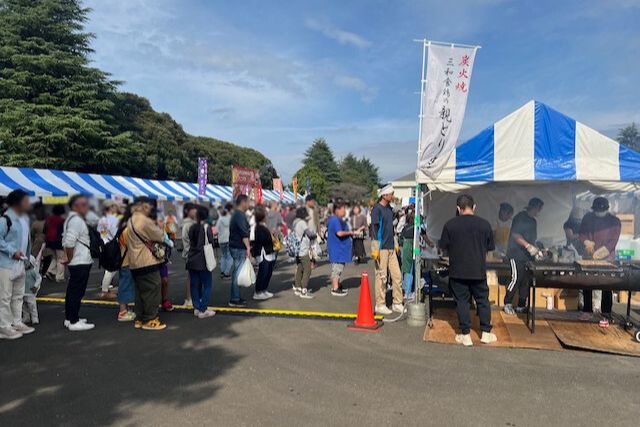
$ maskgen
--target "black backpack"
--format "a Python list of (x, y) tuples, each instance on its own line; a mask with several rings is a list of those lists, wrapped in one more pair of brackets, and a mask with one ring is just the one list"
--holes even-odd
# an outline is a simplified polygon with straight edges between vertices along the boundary
[[(100, 260), (103, 252), (104, 252), (105, 243), (103, 241), (96, 227), (89, 226), (83, 218), (78, 215), (76, 215), (79, 219), (83, 221), (87, 227), (88, 231), (89, 239), (89, 245), (79, 240), (78, 242), (88, 248), (90, 252), (92, 258)], [(72, 217), (71, 216), (66, 219), (64, 229), (66, 229), (68, 223)]]
[[(117, 271), (121, 268), (123, 260), (123, 255), (120, 248), (119, 239), (121, 234), (124, 229), (119, 229), (115, 237), (103, 245), (102, 253), (99, 259), (99, 263), (101, 267), (108, 271), (113, 272)], [(126, 248), (125, 251), (126, 254)]]
[(7, 237), (10, 231), (12, 226), (12, 222), (11, 218), (6, 215), (7, 214), (2, 214), (0, 217), (4, 218), (6, 222), (7, 228), (5, 238)]
[(105, 245), (104, 241), (102, 239), (100, 234), (95, 227), (87, 225), (89, 233), (90, 243), (88, 247), (92, 256), (90, 257), (100, 260), (104, 251)]

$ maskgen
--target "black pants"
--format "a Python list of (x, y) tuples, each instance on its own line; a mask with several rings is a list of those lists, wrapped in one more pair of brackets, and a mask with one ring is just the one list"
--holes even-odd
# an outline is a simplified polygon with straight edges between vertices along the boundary
[(65, 319), (73, 323), (79, 322), (79, 312), (81, 304), (81, 301), (85, 294), (92, 265), (88, 264), (89, 265), (77, 265), (68, 267), (70, 274), (66, 291), (65, 300)]
[(516, 292), (518, 293), (518, 306), (522, 308), (526, 306), (529, 295), (530, 284), (529, 275), (525, 268), (526, 261), (521, 261), (513, 259), (509, 260), (511, 267), (511, 280), (507, 286), (506, 292), (504, 300), (504, 304), (513, 304), (513, 300)]
[(272, 276), (274, 265), (275, 267), (275, 261), (271, 261), (263, 260), (258, 267), (258, 271), (256, 276), (255, 291), (256, 293), (260, 293), (266, 291)]
[(475, 300), (480, 321), (481, 330), (484, 332), (490, 332), (492, 328), (491, 323), (491, 309), (488, 297), (489, 291), (486, 279), (480, 280), (467, 280), (450, 278), (449, 282), (450, 288), (456, 302), (456, 308), (460, 329), (462, 334), (469, 334), (471, 326), (470, 307), (470, 295)]
[[(606, 291), (602, 290), (601, 312), (604, 314), (611, 314), (612, 311), (613, 297), (612, 291)], [(586, 312), (593, 312), (592, 301), (592, 289), (583, 289), (584, 302), (583, 311)]]
[(152, 320), (158, 317), (158, 308), (161, 303), (161, 278), (158, 270), (154, 270), (145, 274), (134, 275), (135, 289), (135, 299), (134, 310), (136, 315), (136, 319), (145, 322)]

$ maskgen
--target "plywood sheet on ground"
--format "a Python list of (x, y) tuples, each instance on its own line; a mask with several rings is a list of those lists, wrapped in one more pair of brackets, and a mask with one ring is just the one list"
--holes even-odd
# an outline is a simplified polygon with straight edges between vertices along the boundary
[[(537, 334), (531, 334), (525, 323), (524, 318), (503, 315), (502, 311), (492, 311), (492, 318), (493, 330), (499, 341), (489, 346), (496, 347), (505, 347), (562, 350), (562, 346), (546, 322), (542, 321), (537, 322)], [(424, 337), (424, 341), (452, 344), (456, 344), (455, 335), (458, 330), (458, 323), (456, 314), (454, 309), (439, 308), (435, 313), (432, 328), (426, 327)], [(480, 345), (479, 326), (479, 320), (475, 313), (472, 316), (472, 327), (471, 336), (474, 343)]]
[(635, 341), (631, 334), (627, 332), (619, 325), (613, 325), (608, 328), (602, 328), (593, 323), (549, 320), (549, 324), (556, 336), (565, 346), (575, 348), (617, 354), (640, 357), (640, 344)]
[[(425, 330), (424, 339), (425, 341), (459, 345), (455, 341), (455, 336), (458, 332), (458, 322), (455, 310), (446, 308), (440, 308), (436, 310), (433, 320), (433, 327), (429, 329), (429, 325)], [(493, 332), (497, 335), (498, 341), (489, 345), (480, 343), (480, 336), (478, 333), (480, 330), (478, 317), (474, 314), (472, 316), (472, 329), (471, 333), (472, 341), (477, 345), (496, 347), (511, 347), (511, 342), (508, 332), (501, 318), (500, 313), (496, 311), (492, 311), (492, 316)]]
[(515, 348), (544, 349), (562, 351), (562, 346), (547, 321), (537, 318), (536, 320), (535, 333), (532, 334), (526, 323), (526, 315), (520, 315), (516, 316), (508, 315), (501, 311), (499, 313), (511, 339), (511, 346)]

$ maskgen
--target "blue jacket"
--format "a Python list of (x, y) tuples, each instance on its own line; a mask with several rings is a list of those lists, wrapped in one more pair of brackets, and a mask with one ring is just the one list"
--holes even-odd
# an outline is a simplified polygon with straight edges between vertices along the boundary
[[(21, 249), (21, 239), (23, 235), (22, 224), (15, 212), (10, 207), (5, 213), (6, 216), (10, 218), (12, 225), (7, 233), (7, 223), (6, 218), (0, 218), (0, 268), (8, 269), (11, 268), (14, 254)], [(30, 237), (28, 237), (29, 241), (27, 245), (27, 252), (24, 254), (27, 258), (31, 252), (31, 244)], [(27, 232), (27, 236), (31, 235)]]

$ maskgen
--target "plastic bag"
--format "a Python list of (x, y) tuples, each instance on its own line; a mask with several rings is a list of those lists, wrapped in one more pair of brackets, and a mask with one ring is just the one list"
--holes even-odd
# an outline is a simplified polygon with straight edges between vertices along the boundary
[(10, 277), (10, 281), (14, 281), (21, 278), (25, 276), (25, 266), (24, 261), (20, 260), (13, 260), (12, 263)]
[(237, 283), (239, 287), (249, 287), (255, 283), (256, 279), (256, 275), (250, 260), (247, 257), (237, 272)]
[(209, 241), (208, 236), (208, 226), (206, 223), (204, 226), (205, 239), (205, 243), (203, 249), (204, 254), (206, 263), (207, 270), (212, 271), (216, 268), (217, 264), (213, 246)]

